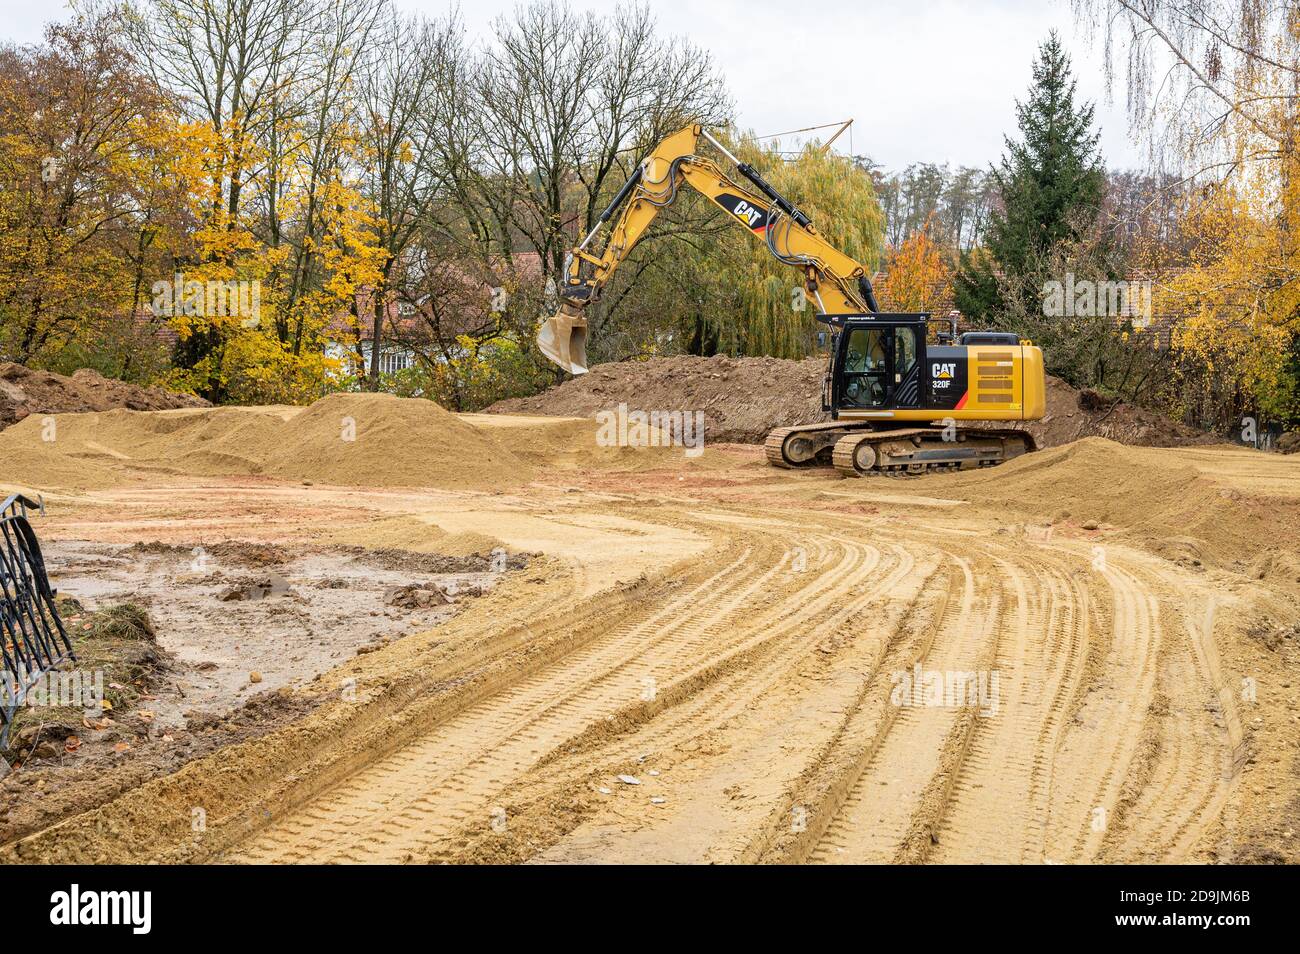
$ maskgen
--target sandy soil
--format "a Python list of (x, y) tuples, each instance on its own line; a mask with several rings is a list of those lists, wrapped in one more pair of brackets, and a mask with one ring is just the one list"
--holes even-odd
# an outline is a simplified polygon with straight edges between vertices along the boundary
[[(909, 479), (844, 480), (830, 474), (770, 471), (754, 447), (718, 447), (700, 461), (644, 450), (645, 461), (550, 469), (536, 456), (534, 476), (495, 493), (467, 487), (303, 486), (302, 480), (166, 477), (46, 493), (52, 507), (38, 529), (58, 547), (232, 539), (436, 550), (485, 541), (538, 555), (449, 620), (345, 661), (282, 697), (300, 702), (296, 715), (98, 801), (89, 799), (0, 848), (9, 861), (437, 862), (441, 861), (760, 862), (1300, 862), (1300, 690), (1294, 678), (1300, 661), (1300, 459), (1224, 448), (1142, 449), (1090, 438), (985, 471)], [(979, 703), (898, 693), (911, 674), (986, 678)]]

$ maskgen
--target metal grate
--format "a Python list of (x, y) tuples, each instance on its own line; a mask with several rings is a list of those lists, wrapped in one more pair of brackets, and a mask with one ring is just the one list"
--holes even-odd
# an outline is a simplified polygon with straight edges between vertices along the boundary
[(44, 505), (21, 495), (12, 495), (0, 503), (0, 647), (3, 653), (3, 669), (0, 687), (0, 745), (6, 744), (14, 716), (32, 687), (46, 673), (67, 661), (75, 659), (67, 634), (57, 611), (38, 541), (28, 519), (29, 509), (44, 513)]

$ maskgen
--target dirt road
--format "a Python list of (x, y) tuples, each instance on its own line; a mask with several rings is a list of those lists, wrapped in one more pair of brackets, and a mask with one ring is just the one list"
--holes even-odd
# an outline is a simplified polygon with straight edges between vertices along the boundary
[[(855, 481), (768, 472), (750, 451), (724, 451), (706, 469), (590, 474), (509, 494), (297, 488), (277, 484), (93, 491), (69, 502), (55, 535), (112, 538), (140, 524), (185, 538), (197, 524), (244, 537), (262, 529), (280, 540), (315, 534), (320, 514), (366, 526), (489, 537), (510, 548), (552, 551), (450, 622), (354, 660), (301, 690), (321, 702), (302, 722), (206, 758), (3, 849), (11, 858), (259, 862), (612, 861), (669, 862), (1040, 862), (1216, 860), (1290, 848), (1283, 836), (1294, 812), (1292, 685), (1285, 676), (1293, 640), (1271, 654), (1242, 635), (1250, 625), (1296, 619), (1293, 584), (1250, 572), (1223, 541), (1202, 541), (1206, 561), (1161, 556), (1141, 522), (1098, 524), (1067, 516), (1041, 523), (988, 497), (977, 480)], [(1200, 449), (1172, 452), (1171, 470), (1236, 507), (1246, 492), (1291, 520), (1297, 466), (1286, 459)], [(1040, 486), (1058, 470), (1111, 453), (1100, 444), (1020, 475)], [(1270, 705), (1242, 696), (1242, 677), (1256, 680)], [(188, 822), (199, 807), (207, 821), (199, 832)], [(248, 514), (277, 513), (276, 526)]]

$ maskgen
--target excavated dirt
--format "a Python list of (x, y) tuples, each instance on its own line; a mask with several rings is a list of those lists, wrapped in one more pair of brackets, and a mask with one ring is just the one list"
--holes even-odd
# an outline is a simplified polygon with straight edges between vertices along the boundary
[(820, 395), (825, 360), (817, 358), (795, 361), (772, 358), (748, 358), (674, 356), (637, 361), (594, 365), (588, 372), (532, 397), (502, 400), (485, 409), (491, 414), (529, 414), (588, 417), (626, 402), (633, 409), (701, 411), (704, 415), (706, 441), (714, 443), (761, 443), (772, 428), (823, 420)]
[[(484, 493), (509, 458), (458, 456), (427, 465), (443, 485), (413, 484), (405, 463), (373, 451), (375, 473), (341, 470), (330, 422), (355, 415), (358, 434), (381, 435), (368, 408), (335, 403), (303, 423), (304, 465), (290, 477), (268, 475), (260, 440), (288, 442), (292, 410), (251, 410), (243, 443), (216, 412), (162, 411), (108, 442), (69, 418), (67, 447), (48, 449), (65, 467), (101, 466), (105, 479), (52, 490), (37, 528), (53, 553), (105, 565), (65, 568), (95, 580), (127, 572), (121, 561), (185, 561), (196, 544), (237, 564), (221, 582), (175, 570), (152, 604), (161, 642), (186, 661), (179, 639), (201, 640), (205, 660), (242, 641), (243, 627), (165, 622), (160, 604), (239, 586), (267, 596), (219, 604), (222, 613), (265, 612), (282, 603), (273, 573), (301, 594), (343, 573), (322, 559), (362, 559), (372, 587), (320, 625), (332, 641), (364, 611), (438, 612), (385, 573), (437, 572), (447, 554), (469, 549), (491, 568), (495, 549), (536, 555), (456, 614), (322, 667), (314, 681), (285, 681), (261, 723), (240, 709), (194, 725), (192, 755), (176, 760), (160, 740), (136, 747), (153, 759), (108, 770), (68, 752), (60, 769), (100, 783), (58, 788), (58, 798), (18, 797), (0, 833), (0, 859), (17, 862), (1054, 862), (1300, 862), (1300, 560), (1300, 458), (1218, 446), (1136, 447), (1093, 436), (986, 470), (903, 479), (845, 479), (825, 471), (772, 471), (757, 447), (730, 445), (695, 461), (674, 450), (630, 448), (582, 459), (593, 421), (409, 417), (410, 441), (470, 429), (532, 475)], [(2, 786), (36, 793), (51, 768), (21, 763)], [(40, 436), (23, 423), (0, 434), (0, 450), (26, 450)], [(176, 425), (176, 453), (157, 433), (196, 414), (208, 430)], [(356, 484), (332, 486), (301, 474), (355, 475)], [(264, 467), (254, 476), (223, 461), (239, 455)], [(129, 412), (98, 416), (111, 434)], [(300, 651), (286, 623), (285, 656)]]
[[(820, 358), (793, 361), (771, 358), (747, 358), (674, 356), (643, 361), (602, 364), (539, 395), (497, 402), (486, 410), (490, 413), (589, 416), (622, 403), (641, 409), (703, 411), (707, 440), (717, 443), (761, 443), (772, 428), (828, 419), (821, 409), (821, 385), (826, 362)], [(1088, 436), (1100, 436), (1125, 444), (1159, 447), (1220, 443), (1219, 439), (1144, 409), (1121, 403), (1113, 407), (1090, 392), (1079, 391), (1060, 379), (1048, 377), (1047, 412), (1043, 420), (1025, 425), (1040, 447), (1056, 446)]]
[(0, 363), (0, 428), (4, 428), (34, 414), (38, 415), (126, 408), (134, 410), (159, 410), (175, 408), (209, 406), (209, 402), (193, 395), (173, 393), (159, 388), (147, 388), (104, 377), (92, 369), (80, 369), (70, 376), (30, 369), (15, 363)]
[(431, 401), (378, 394), (333, 394), (307, 407), (230, 407), (172, 410), (154, 414), (127, 410), (30, 417), (0, 433), (1, 480), (35, 490), (101, 487), (153, 481), (160, 476), (226, 476), (290, 478), (307, 483), (393, 487), (432, 487), (493, 492), (578, 466), (631, 469), (661, 465), (666, 457), (685, 453), (679, 448), (602, 446), (593, 420), (557, 419), (540, 424), (534, 419), (451, 414)]

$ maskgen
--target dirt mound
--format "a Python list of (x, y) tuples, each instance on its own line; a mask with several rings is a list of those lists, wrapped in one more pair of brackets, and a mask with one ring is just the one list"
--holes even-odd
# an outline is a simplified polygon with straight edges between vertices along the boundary
[(431, 401), (372, 394), (334, 394), (303, 408), (277, 406), (182, 409), (150, 413), (117, 409), (103, 412), (30, 417), (0, 433), (0, 480), (30, 489), (57, 487), (72, 489), (113, 486), (162, 474), (178, 476), (269, 476), (322, 484), (385, 487), (431, 487), (489, 492), (515, 486), (560, 471), (596, 468), (630, 470), (664, 466), (683, 453), (676, 447), (601, 447), (596, 422), (584, 419), (540, 420), (534, 417), (490, 417), (452, 414)]
[(325, 397), (289, 419), (258, 452), (267, 474), (341, 485), (426, 486), (488, 490), (517, 484), (532, 477), (532, 469), (506, 447), (431, 401), (378, 394), (336, 394)]
[(749, 358), (673, 356), (637, 362), (608, 363), (594, 366), (589, 372), (532, 397), (504, 400), (486, 408), (489, 413), (588, 417), (626, 402), (634, 410), (703, 411), (706, 441), (717, 443), (761, 443), (772, 428), (825, 419), (820, 403), (820, 391), (825, 362), (821, 357), (795, 361), (772, 358)]
[(1047, 409), (1043, 420), (1026, 425), (1041, 447), (1059, 446), (1089, 436), (1103, 437), (1127, 445), (1151, 447), (1166, 447), (1224, 443), (1220, 438), (1148, 410), (1122, 402), (1113, 402), (1088, 389), (1078, 390), (1059, 378), (1049, 376), (1047, 380)]
[(956, 486), (989, 486), (990, 501), (999, 507), (1007, 505), (1040, 517), (1077, 522), (1133, 526), (1151, 522), (1162, 523), (1160, 516), (1163, 507), (1194, 508), (1208, 506), (1217, 495), (1217, 487), (1189, 464), (1182, 464), (1152, 450), (1125, 446), (1107, 439), (1089, 436), (1065, 445), (1022, 457), (996, 468), (949, 475)]
[(210, 406), (208, 402), (193, 395), (172, 393), (159, 388), (148, 388), (105, 377), (91, 369), (80, 369), (70, 377), (51, 372), (29, 369), (17, 363), (0, 363), (0, 429), (14, 424), (30, 415), (109, 410), (115, 408), (138, 410), (161, 410), (178, 408)]
[(1086, 437), (1070, 444), (1027, 455), (990, 470), (922, 477), (946, 496), (964, 497), (973, 505), (1008, 515), (1041, 526), (1062, 524), (1105, 533), (1118, 527), (1122, 536), (1171, 561), (1190, 566), (1210, 565), (1246, 571), (1258, 579), (1276, 579), (1287, 583), (1300, 582), (1300, 562), (1294, 559), (1294, 538), (1300, 531), (1300, 504), (1292, 497), (1264, 497), (1238, 489), (1198, 464), (1193, 452), (1177, 452), (1177, 456), (1158, 448), (1127, 446), (1099, 437)]
[[(704, 412), (706, 439), (711, 442), (761, 443), (772, 428), (824, 420), (820, 395), (825, 362), (821, 357), (795, 361), (781, 359), (678, 356), (594, 366), (588, 374), (574, 378), (535, 396), (498, 402), (487, 409), (488, 413), (589, 416), (622, 403), (644, 410), (696, 410)], [(1152, 412), (1123, 403), (1114, 405), (1091, 392), (1081, 392), (1060, 379), (1049, 377), (1045, 419), (1025, 426), (1041, 447), (1058, 446), (1088, 436), (1101, 436), (1124, 444), (1158, 447), (1219, 443), (1217, 438)]]
[[(52, 428), (33, 417), (0, 433), (0, 448), (31, 458), (18, 467), (6, 466), (5, 479), (79, 486), (100, 486), (106, 469), (127, 477), (139, 471), (189, 476), (276, 476), (329, 484), (385, 486), (433, 486), (463, 489), (491, 489), (529, 479), (533, 470), (503, 446), (430, 401), (369, 394), (335, 394), (306, 407), (224, 408), (145, 413), (123, 410), (56, 416)], [(76, 470), (89, 464), (84, 478)]]

